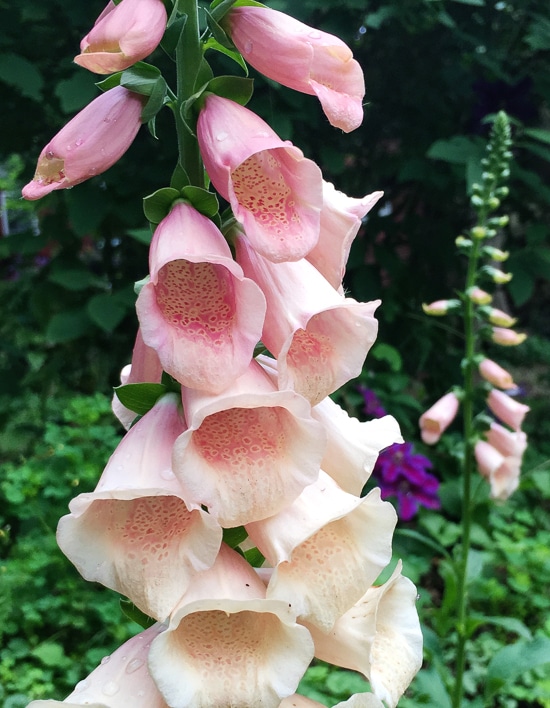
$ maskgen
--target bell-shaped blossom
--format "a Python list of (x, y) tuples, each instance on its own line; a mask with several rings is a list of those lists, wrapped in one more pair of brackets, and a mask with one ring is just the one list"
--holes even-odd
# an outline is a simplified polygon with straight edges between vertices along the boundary
[(452, 392), (446, 394), (441, 398), (422, 415), (419, 420), (419, 424), (421, 431), (421, 437), (424, 443), (431, 445), (437, 443), (443, 433), (453, 421), (458, 411), (459, 403), (457, 396)]
[(499, 309), (495, 308), (489, 308), (487, 315), (490, 323), (494, 325), (506, 328), (512, 327), (517, 322), (517, 318), (513, 317), (507, 313)]
[[(348, 700), (336, 704), (333, 708), (385, 708), (378, 697), (371, 693), (361, 693), (352, 695)], [(298, 694), (294, 695), (284, 699), (280, 704), (279, 708), (325, 708), (324, 704)]]
[(266, 307), (263, 294), (254, 282), (244, 277), (241, 267), (233, 260), (229, 246), (213, 222), (185, 202), (178, 202), (155, 230), (150, 250), (149, 263), (151, 280), (140, 291), (136, 307), (144, 342), (156, 350), (164, 369), (185, 386), (220, 394), (233, 381), (245, 372), (252, 358), (254, 349), (261, 336)]
[(241, 235), (236, 242), (237, 259), (247, 276), (259, 284), (267, 299), (267, 311), (262, 337), (263, 343), (278, 360), (279, 389), (292, 388), (309, 400), (313, 406), (351, 379), (359, 375), (366, 355), (376, 338), (378, 326), (374, 313), (381, 301), (362, 303), (339, 294), (307, 260), (275, 264), (263, 258), (252, 249), (245, 237)]
[[(132, 361), (130, 365), (126, 365), (122, 370), (120, 375), (121, 385), (140, 383), (160, 383), (163, 369), (157, 354), (155, 350), (145, 344), (142, 337), (140, 328), (138, 330), (132, 356)], [(115, 393), (112, 400), (112, 408), (115, 415), (127, 431), (136, 417), (136, 413), (127, 408), (121, 402)]]
[(493, 298), (491, 294), (481, 289), (477, 286), (472, 286), (467, 292), (469, 299), (476, 304), (481, 305), (485, 305), (491, 303)]
[(206, 170), (215, 188), (230, 204), (235, 217), (243, 226), (253, 247), (265, 257), (276, 262), (302, 259), (317, 243), (319, 236), (320, 212), (323, 200), (321, 171), (313, 161), (306, 159), (301, 151), (289, 142), (281, 140), (268, 124), (248, 109), (230, 100), (210, 94), (206, 98), (198, 120), (197, 135)]
[(92, 671), (88, 677), (78, 683), (73, 691), (64, 701), (50, 700), (37, 700), (30, 703), (28, 708), (80, 708), (84, 705), (92, 708), (169, 708), (150, 675), (147, 663), (151, 642), (166, 628), (157, 624), (138, 634), (119, 647), (112, 655), (104, 657), (100, 664)]
[(188, 428), (176, 441), (173, 452), (173, 469), (181, 484), (184, 499), (190, 510), (206, 506), (223, 527), (232, 527), (273, 515), (292, 502), (317, 477), (326, 442), (322, 425), (311, 418), (309, 404), (292, 390), (278, 391), (260, 365), (252, 361), (246, 373), (221, 395), (215, 396), (193, 389), (182, 388), (182, 397)]
[(266, 7), (244, 6), (231, 8), (223, 22), (232, 40), (247, 62), (265, 76), (297, 91), (317, 96), (330, 123), (346, 132), (354, 131), (363, 121), (362, 101), (365, 91), (363, 72), (348, 46), (337, 37), (312, 28), (281, 12)]
[(493, 389), (489, 394), (487, 398), (487, 403), (490, 409), (497, 418), (514, 430), (519, 430), (526, 414), (530, 410), (529, 406), (520, 403), (516, 401), (504, 392)]
[(459, 300), (455, 299), (449, 299), (447, 300), (441, 300), (435, 301), (429, 304), (423, 304), (422, 307), (424, 313), (431, 316), (444, 316), (460, 309), (461, 304)]
[(391, 540), (397, 517), (391, 504), (381, 501), (379, 488), (374, 489), (362, 499), (346, 493), (326, 474), (321, 471), (317, 482), (306, 488), (295, 502), (270, 518), (245, 525), (251, 540), (275, 569), (268, 584), (267, 598), (283, 600), (291, 605), (300, 620), (309, 622), (327, 632), (339, 617), (357, 602), (391, 559)]
[(360, 199), (350, 197), (335, 189), (334, 185), (323, 181), (323, 203), (321, 214), (319, 239), (317, 245), (308, 253), (306, 257), (336, 290), (340, 289), (351, 246), (359, 230), (363, 219), (383, 195), (381, 191), (373, 192)]
[(514, 388), (515, 384), (511, 374), (497, 363), (485, 357), (479, 365), (479, 371), (481, 376), (487, 381), (498, 388), (505, 390)]
[(483, 441), (478, 441), (475, 446), (474, 450), (476, 462), (480, 472), (489, 482), (491, 489), (491, 498), (503, 501), (507, 499), (518, 488), (521, 469), (521, 458), (514, 456), (504, 456), (494, 447), (489, 442)]
[(308, 624), (315, 643), (315, 656), (324, 661), (359, 672), (369, 680), (374, 694), (390, 708), (394, 708), (422, 664), (422, 633), (415, 605), (416, 597), (416, 588), (410, 580), (401, 575), (400, 561), (390, 579), (381, 586), (370, 588), (358, 602), (336, 622), (331, 631), (324, 633)]
[(97, 97), (64, 126), (60, 131), (41, 151), (33, 180), (23, 188), (22, 194), (25, 199), (36, 200), (55, 190), (67, 188), (77, 185), (106, 170), (119, 160), (132, 143), (141, 125), (141, 112), (145, 98), (118, 85)]
[(99, 582), (130, 598), (134, 604), (147, 614), (162, 621), (169, 615), (183, 594), (195, 574), (208, 568), (213, 564), (221, 544), (222, 530), (210, 515), (200, 509), (189, 511), (185, 505), (182, 491), (171, 469), (172, 445), (183, 430), (183, 422), (179, 414), (177, 396), (168, 393), (127, 433), (110, 459), (94, 492), (78, 495), (69, 505), (71, 513), (60, 520), (57, 535), (60, 548), (74, 564), (85, 579)]
[(512, 432), (496, 422), (492, 422), (487, 435), (487, 441), (505, 457), (513, 456), (521, 459), (527, 447), (527, 437), (526, 433), (520, 430)]
[(296, 623), (294, 611), (285, 603), (265, 598), (265, 587), (254, 571), (244, 559), (226, 546), (222, 546), (215, 566), (197, 577), (170, 618), (168, 629), (156, 638), (150, 649), (149, 669), (170, 708), (259, 708), (278, 708), (282, 699), (294, 693), (313, 655), (313, 644), (308, 631)]
[(403, 442), (398, 423), (392, 416), (387, 415), (382, 418), (363, 422), (348, 415), (346, 411), (328, 397), (312, 408), (312, 416), (322, 423), (327, 435), (327, 448), (321, 464), (322, 469), (330, 475), (344, 491), (359, 496), (366, 482), (372, 473), (380, 451), (395, 443)]
[(502, 327), (493, 327), (491, 333), (491, 338), (493, 342), (502, 346), (516, 346), (522, 343), (526, 340), (527, 336), (525, 333), (518, 333), (510, 329)]
[(73, 60), (79, 65), (95, 73), (106, 74), (122, 71), (151, 54), (161, 41), (166, 27), (167, 17), (166, 9), (162, 0), (123, 0), (117, 4), (111, 0), (96, 21), (93, 28), (82, 40), (80, 44), (81, 53)]

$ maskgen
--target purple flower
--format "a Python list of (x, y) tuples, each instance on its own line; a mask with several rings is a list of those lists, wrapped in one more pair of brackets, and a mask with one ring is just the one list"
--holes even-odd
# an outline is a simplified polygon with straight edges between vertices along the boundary
[(381, 403), (375, 393), (364, 385), (358, 385), (357, 390), (362, 394), (364, 401), (364, 405), (363, 412), (367, 418), (381, 418), (387, 414)]
[(412, 443), (396, 443), (380, 452), (373, 471), (380, 484), (382, 498), (393, 496), (397, 498), (400, 516), (402, 520), (407, 521), (413, 518), (417, 512), (419, 506), (435, 509), (441, 508), (438, 496), (439, 480), (426, 471), (432, 468), (432, 463), (428, 458), (420, 454), (415, 454)]

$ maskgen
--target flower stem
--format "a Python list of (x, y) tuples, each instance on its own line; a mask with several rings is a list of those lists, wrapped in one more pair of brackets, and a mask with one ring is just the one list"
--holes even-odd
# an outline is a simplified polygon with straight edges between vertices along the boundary
[(195, 186), (204, 187), (204, 170), (196, 136), (191, 130), (182, 117), (182, 108), (186, 100), (192, 96), (196, 89), (197, 79), (203, 58), (199, 32), (198, 8), (197, 0), (179, 0), (179, 10), (186, 15), (186, 22), (176, 49), (177, 87), (177, 101), (175, 107), (175, 117), (178, 140), (179, 162), (187, 174), (191, 184)]

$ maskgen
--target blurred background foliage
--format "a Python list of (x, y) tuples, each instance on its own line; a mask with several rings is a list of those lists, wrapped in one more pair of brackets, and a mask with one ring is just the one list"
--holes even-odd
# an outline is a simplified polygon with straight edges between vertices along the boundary
[[(516, 616), (523, 624), (519, 638), (526, 642), (546, 628), (548, 579), (550, 418), (548, 409), (550, 335), (550, 6), (546, 0), (271, 0), (267, 4), (346, 40), (365, 71), (367, 88), (364, 124), (347, 136), (329, 126), (314, 97), (298, 94), (254, 74), (256, 89), (250, 107), (321, 165), (325, 178), (353, 197), (384, 189), (384, 197), (368, 216), (352, 249), (345, 282), (350, 295), (362, 300), (381, 298), (379, 342), (367, 359), (362, 379), (400, 421), (407, 439), (415, 439), (418, 413), (457, 380), (463, 344), (451, 321), (424, 317), (420, 303), (447, 296), (463, 282), (463, 261), (455, 255), (454, 239), (471, 225), (469, 190), (478, 177), (488, 128), (487, 117), (504, 108), (514, 123), (514, 160), (506, 209), (511, 222), (495, 244), (511, 252), (508, 269), (515, 275), (505, 295), (499, 292), (496, 305), (519, 317), (519, 328), (531, 336), (522, 348), (493, 354), (511, 368), (532, 409), (527, 425), (531, 443), (521, 490), (505, 507), (486, 506), (476, 539), (483, 561), (472, 595), (486, 614)], [(0, 137), (0, 296), (3, 306), (0, 330), (0, 573), (0, 698), (7, 708), (23, 707), (29, 698), (65, 696), (103, 652), (113, 648), (132, 630), (121, 618), (114, 595), (84, 583), (56, 549), (53, 531), (71, 496), (93, 487), (119, 435), (109, 414), (109, 391), (130, 356), (136, 329), (133, 283), (147, 274), (147, 247), (151, 234), (141, 208), (142, 197), (167, 184), (174, 166), (175, 132), (168, 111), (157, 117), (157, 141), (143, 128), (127, 154), (105, 174), (32, 204), (19, 200), (19, 188), (32, 178), (37, 156), (45, 143), (98, 93), (95, 77), (71, 62), (81, 40), (103, 8), (103, 1), (20, 0), (17, 4), (0, 1), (0, 86), (3, 110)], [(431, 458), (442, 485), (443, 514), (422, 513), (411, 526), (441, 536), (443, 545), (452, 546), (459, 507), (451, 442), (428, 452), (416, 443)], [(446, 605), (440, 591), (440, 560), (433, 550), (398, 535), (395, 552), (405, 557), (405, 571), (425, 588), (420, 605), (428, 619)], [(468, 693), (473, 704), (495, 646), (517, 641), (517, 627), (481, 627), (472, 651)], [(550, 705), (550, 675), (534, 670), (502, 698), (487, 697), (487, 705), (510, 706)], [(358, 679), (319, 666), (303, 687), (328, 706), (347, 695)], [(416, 705), (445, 705), (424, 688), (437, 685), (427, 673), (412, 693)], [(172, 62), (159, 49), (152, 58), (170, 83), (174, 77)], [(352, 385), (341, 394), (348, 407), (362, 415), (361, 399)], [(218, 54), (211, 59), (217, 73), (240, 71)]]

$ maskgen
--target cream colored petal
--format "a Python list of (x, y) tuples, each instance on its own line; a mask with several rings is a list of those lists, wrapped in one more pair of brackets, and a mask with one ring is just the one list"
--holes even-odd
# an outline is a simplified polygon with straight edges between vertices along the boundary
[(312, 416), (322, 424), (327, 434), (327, 448), (322, 463), (322, 468), (346, 491), (352, 494), (359, 495), (371, 474), (380, 451), (394, 443), (403, 442), (398, 423), (391, 415), (361, 423), (328, 397), (312, 408)]
[(88, 708), (168, 708), (151, 677), (147, 665), (147, 659), (151, 643), (165, 628), (159, 625), (155, 625), (133, 637), (115, 651), (111, 656), (105, 657), (94, 671), (76, 686), (74, 690), (64, 701), (46, 700), (33, 701), (27, 708), (76, 708), (84, 705)]
[(286, 603), (264, 599), (265, 589), (252, 568), (238, 554), (223, 546), (215, 566), (198, 578), (173, 614), (168, 628), (151, 647), (149, 665), (156, 682), (171, 708), (255, 708), (277, 708), (282, 698), (294, 692), (313, 656), (313, 644), (307, 630), (295, 623), (294, 615)]
[(328, 632), (337, 619), (357, 602), (391, 559), (391, 540), (397, 517), (391, 504), (380, 500), (380, 491), (377, 487), (367, 495), (355, 509), (342, 518), (327, 524), (295, 549), (289, 562), (282, 562), (276, 567), (268, 587), (267, 598), (285, 600), (296, 612), (301, 621), (306, 621)]

